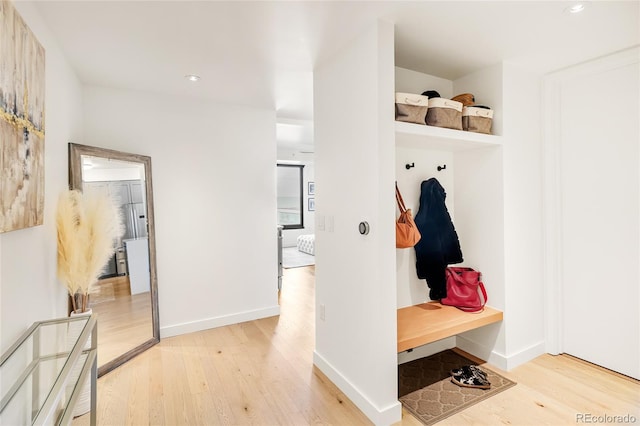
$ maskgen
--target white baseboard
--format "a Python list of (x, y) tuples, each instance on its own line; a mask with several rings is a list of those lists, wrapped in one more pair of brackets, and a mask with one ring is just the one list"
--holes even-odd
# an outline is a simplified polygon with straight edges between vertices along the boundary
[(162, 327), (160, 329), (161, 338), (165, 338), (203, 330), (245, 322), (278, 315), (280, 314), (280, 307), (278, 305), (272, 307), (237, 313), (218, 317), (210, 318)]
[(530, 361), (539, 356), (546, 353), (544, 340), (537, 343), (508, 356), (507, 363), (507, 370), (510, 370)]
[(315, 350), (313, 356), (314, 365), (320, 369), (363, 413), (376, 425), (385, 426), (401, 421), (402, 416), (402, 407), (400, 402), (396, 401), (390, 405), (381, 409), (374, 404), (364, 395), (323, 357), (318, 353)]
[(533, 359), (545, 352), (545, 342), (541, 341), (529, 347), (510, 355), (502, 354), (494, 350), (479, 343), (459, 335), (456, 338), (457, 347), (505, 371), (508, 371)]

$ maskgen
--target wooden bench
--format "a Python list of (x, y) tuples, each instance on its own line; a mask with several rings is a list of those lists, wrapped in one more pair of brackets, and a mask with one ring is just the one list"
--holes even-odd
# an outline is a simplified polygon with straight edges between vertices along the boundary
[(503, 317), (503, 312), (486, 306), (481, 313), (472, 313), (464, 312), (454, 307), (442, 305), (438, 302), (433, 301), (426, 303), (397, 309), (397, 349), (398, 353), (429, 343), (490, 324), (502, 321)]

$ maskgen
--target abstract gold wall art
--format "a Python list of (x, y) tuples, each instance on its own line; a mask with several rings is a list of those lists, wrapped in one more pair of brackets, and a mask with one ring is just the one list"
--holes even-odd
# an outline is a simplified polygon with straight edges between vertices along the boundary
[(45, 118), (45, 51), (16, 10), (11, 2), (0, 0), (0, 233), (34, 226), (42, 224), (44, 207), (44, 140)]

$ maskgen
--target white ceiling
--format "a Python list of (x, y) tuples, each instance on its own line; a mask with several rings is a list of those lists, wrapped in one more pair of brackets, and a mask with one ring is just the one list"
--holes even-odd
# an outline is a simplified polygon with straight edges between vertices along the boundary
[[(512, 61), (544, 73), (635, 45), (640, 43), (640, 1), (591, 1), (581, 14), (562, 13), (573, 1), (398, 1), (313, 2), (291, 1), (74, 1), (66, 2), (43, 0), (35, 3), (82, 82), (87, 84), (197, 97), (276, 110), (279, 120), (304, 120), (307, 135), (312, 113), (312, 73), (315, 65), (379, 18), (394, 22), (396, 26), (396, 65), (450, 79), (504, 60)], [(183, 78), (187, 73), (202, 76), (201, 82), (192, 83)]]

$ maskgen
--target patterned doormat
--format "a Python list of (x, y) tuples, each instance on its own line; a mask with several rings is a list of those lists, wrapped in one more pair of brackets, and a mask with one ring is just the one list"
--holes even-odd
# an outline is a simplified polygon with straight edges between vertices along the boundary
[(451, 382), (449, 371), (466, 365), (477, 365), (479, 364), (463, 356), (452, 350), (447, 350), (428, 357), (415, 360), (398, 366), (398, 379), (399, 399), (403, 406), (425, 425), (431, 425), (487, 398), (516, 385), (516, 383), (483, 366), (481, 367), (487, 374), (491, 388), (486, 390), (475, 388), (461, 387)]

